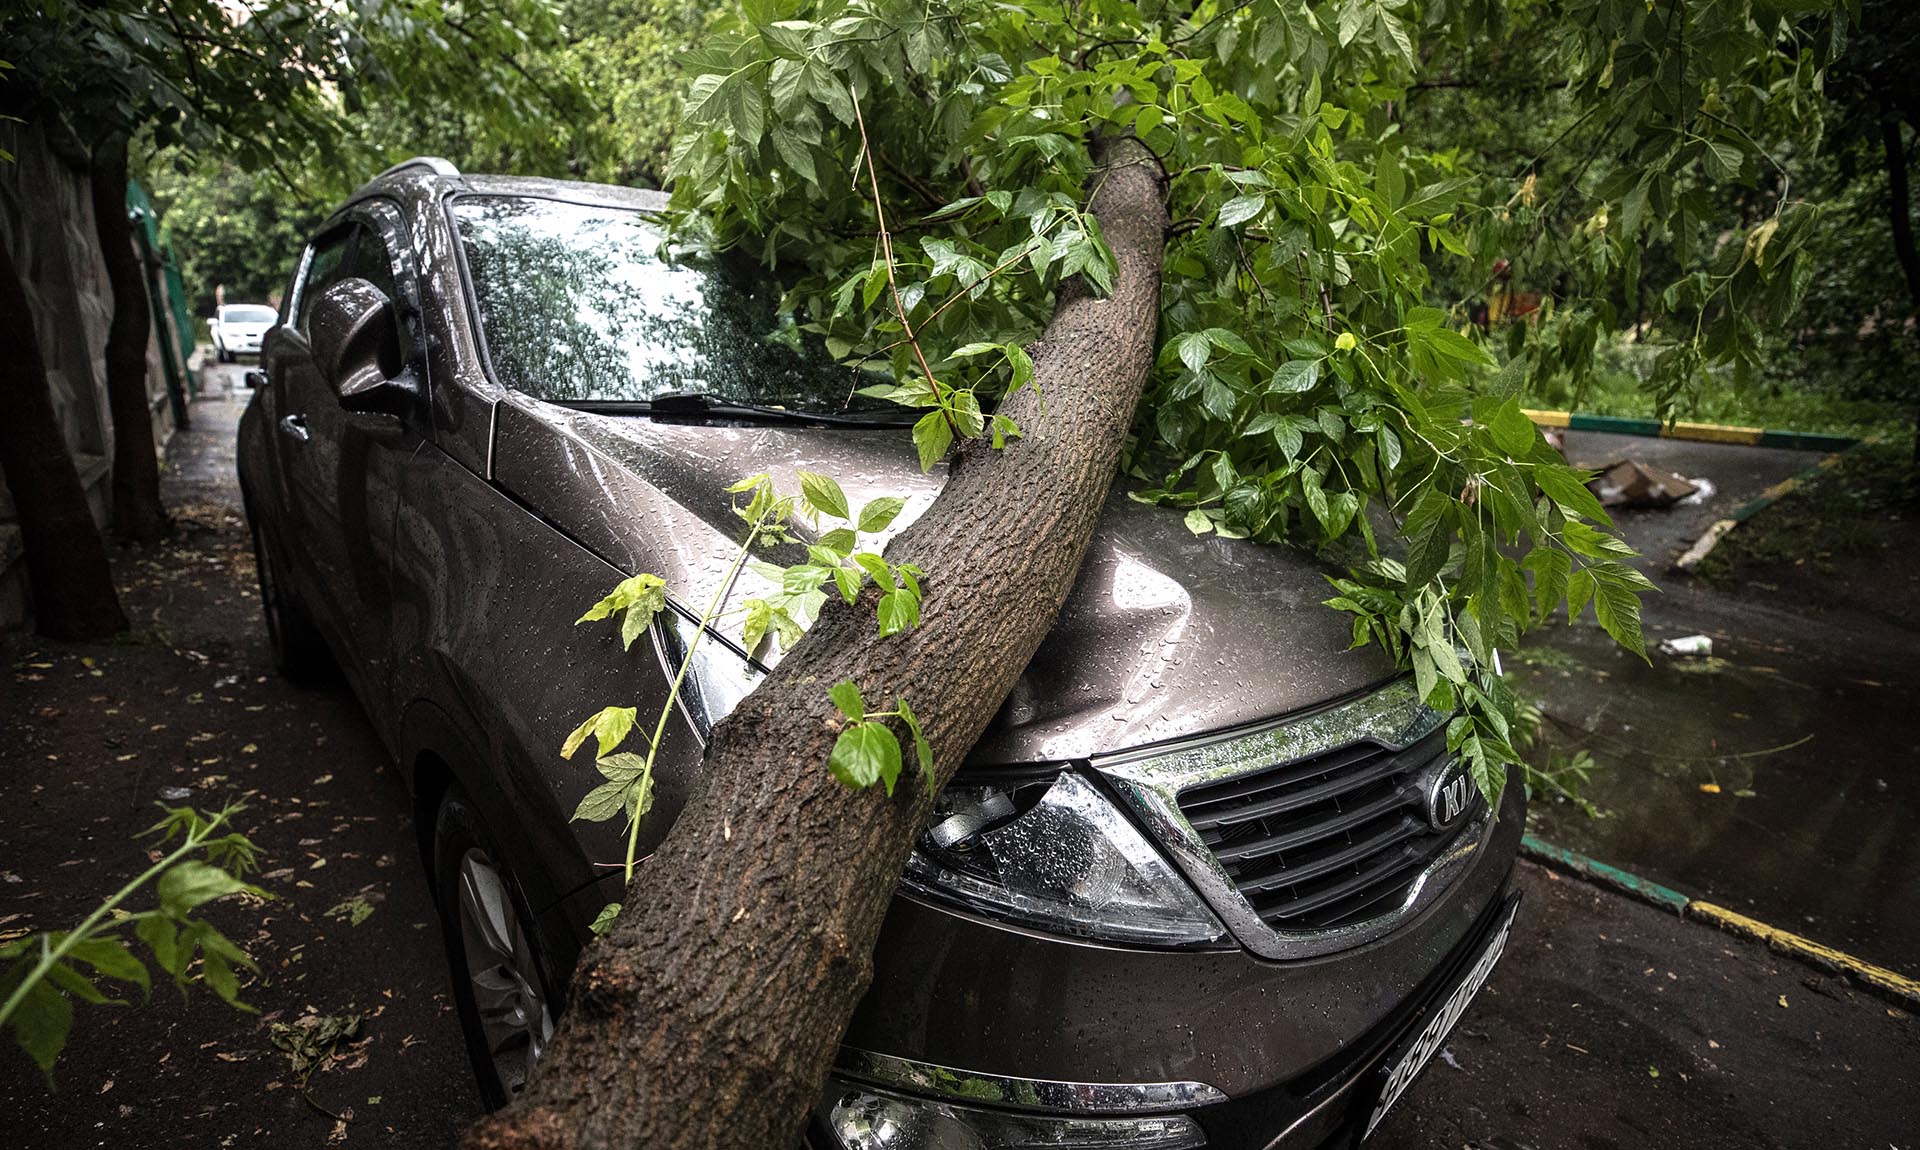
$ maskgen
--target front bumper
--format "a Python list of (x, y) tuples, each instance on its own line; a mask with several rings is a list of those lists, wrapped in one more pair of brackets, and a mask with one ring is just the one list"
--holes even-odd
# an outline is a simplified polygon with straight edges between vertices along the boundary
[[(1243, 950), (1147, 951), (1095, 945), (1039, 935), (899, 898), (881, 938), (876, 982), (852, 1022), (836, 1090), (865, 1082), (900, 1094), (1037, 1114), (1113, 1114), (1116, 1108), (1096, 1084), (1149, 1083), (1189, 1094), (1189, 1099), (1123, 1107), (1130, 1112), (1188, 1115), (1213, 1150), (1274, 1150), (1346, 1145), (1358, 1138), (1385, 1083), (1384, 1065), (1425, 1024), (1482, 948), (1506, 909), (1506, 889), (1524, 820), (1524, 797), (1515, 785), (1484, 832), (1474, 861), (1437, 900), (1385, 938), (1338, 953), (1305, 960), (1269, 961)], [(826, 1123), (835, 1099), (830, 1092), (809, 1136), (820, 1150), (840, 1150)], [(922, 1071), (904, 1077), (864, 1051), (884, 1051)], [(1069, 1088), (1010, 1097), (1005, 1082)]]

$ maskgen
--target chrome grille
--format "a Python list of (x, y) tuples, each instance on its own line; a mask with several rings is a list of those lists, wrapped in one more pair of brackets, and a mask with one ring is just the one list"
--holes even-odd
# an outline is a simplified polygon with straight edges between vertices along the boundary
[(1231, 882), (1262, 921), (1275, 930), (1288, 932), (1330, 930), (1366, 921), (1401, 907), (1420, 878), (1463, 829), (1460, 824), (1436, 831), (1427, 820), (1420, 774), (1445, 754), (1444, 728), (1440, 728), (1398, 753), (1377, 741), (1362, 740), (1177, 793), (1177, 805)]

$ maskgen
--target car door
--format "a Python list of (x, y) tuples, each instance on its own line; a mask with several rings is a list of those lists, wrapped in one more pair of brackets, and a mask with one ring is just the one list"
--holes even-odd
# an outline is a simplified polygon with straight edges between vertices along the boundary
[(365, 278), (386, 292), (400, 319), (402, 362), (412, 366), (417, 342), (417, 298), (404, 221), (392, 204), (376, 201), (357, 205), (341, 223), (315, 241), (301, 283), (284, 352), (275, 358), (277, 426), (294, 530), (289, 541), (302, 601), (330, 639), (351, 684), (370, 710), (384, 705), (390, 683), (391, 609), (391, 540), (400, 469), (421, 443), (426, 412), (399, 414), (347, 411), (314, 360), (308, 330), (313, 304), (329, 285), (350, 277)]

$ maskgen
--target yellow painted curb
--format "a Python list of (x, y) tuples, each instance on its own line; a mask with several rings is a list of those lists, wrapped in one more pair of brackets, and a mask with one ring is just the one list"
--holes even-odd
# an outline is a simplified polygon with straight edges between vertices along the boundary
[(1909, 1009), (1920, 1009), (1920, 982), (1864, 961), (1850, 955), (1713, 904), (1695, 900), (1688, 904), (1685, 914), (1705, 919), (1731, 932), (1763, 943), (1775, 951), (1787, 954), (1825, 969), (1844, 973), (1865, 985), (1897, 1000)]
[(1760, 428), (1678, 421), (1661, 426), (1660, 437), (1712, 442), (1752, 445), (1759, 443), (1766, 429)]
[(1523, 409), (1523, 413), (1534, 423), (1539, 426), (1556, 427), (1569, 427), (1571, 420), (1571, 413), (1563, 411), (1549, 411), (1530, 409)]

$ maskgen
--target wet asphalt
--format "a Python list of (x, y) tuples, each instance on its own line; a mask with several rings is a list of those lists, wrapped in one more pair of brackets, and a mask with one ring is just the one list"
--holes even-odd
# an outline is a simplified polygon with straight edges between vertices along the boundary
[[(1550, 841), (1909, 975), (1920, 975), (1920, 725), (1920, 635), (1906, 619), (1857, 605), (1815, 580), (1805, 594), (1730, 593), (1668, 570), (1670, 560), (1713, 521), (1822, 458), (1816, 453), (1576, 432), (1568, 436), (1568, 456), (1588, 467), (1627, 457), (1714, 483), (1717, 492), (1706, 506), (1619, 513), (1616, 520), (1662, 592), (1644, 599), (1650, 663), (1621, 650), (1593, 625), (1547, 627), (1532, 635), (1511, 668), (1516, 690), (1538, 700), (1547, 716), (1546, 738), (1565, 752), (1584, 747), (1602, 765), (1585, 792), (1605, 813), (1596, 820), (1567, 805), (1537, 804), (1531, 829)], [(1695, 634), (1712, 639), (1712, 658), (1670, 657), (1651, 649), (1662, 639)], [(1882, 593), (1920, 597), (1920, 571), (1889, 571), (1882, 578), (1906, 581)]]
[[(243, 994), (261, 1013), (235, 1014), (198, 991), (186, 999), (161, 986), (146, 1005), (83, 1010), (51, 1091), (17, 1052), (0, 1049), (0, 1128), (16, 1148), (448, 1146), (478, 1107), (446, 991), (444, 959), (402, 784), (345, 690), (296, 690), (271, 675), (231, 466), (240, 368), (206, 368), (210, 391), (172, 447), (164, 483), (181, 530), (161, 547), (120, 552), (115, 569), (137, 631), (122, 643), (56, 644), (21, 635), (1, 637), (0, 804), (11, 813), (0, 852), (0, 937), (72, 921), (147, 857), (132, 835), (153, 820), (152, 802), (183, 789), (201, 804), (243, 794), (252, 805), (242, 823), (263, 848), (267, 904), (218, 906), (214, 917), (262, 963)], [(1439, 1056), (1370, 1144), (1393, 1150), (1432, 1147), (1847, 1147), (1912, 1149), (1920, 1117), (1920, 1032), (1913, 1017), (1754, 945), (1524, 863), (1514, 879), (1527, 898), (1506, 958)], [(1621, 791), (1649, 797), (1585, 845), (1657, 852), (1697, 837), (1719, 807), (1646, 817), (1656, 793), (1687, 800), (1683, 783), (1644, 784), (1619, 771)], [(359, 1029), (303, 1081), (273, 1041), (274, 1027), (328, 1015), (357, 1017)], [(1567, 709), (1633, 680), (1605, 662), (1606, 677), (1569, 675), (1560, 698)], [(1667, 740), (1713, 724), (1698, 715), (1667, 720)], [(1714, 832), (1732, 839), (1765, 837), (1737, 824)], [(1759, 899), (1778, 879), (1744, 887)], [(1885, 804), (1914, 809), (1904, 791)]]

